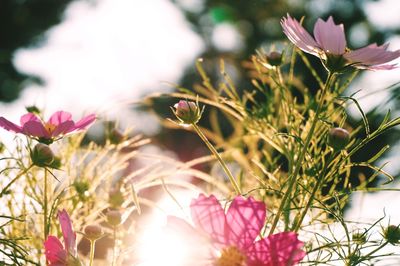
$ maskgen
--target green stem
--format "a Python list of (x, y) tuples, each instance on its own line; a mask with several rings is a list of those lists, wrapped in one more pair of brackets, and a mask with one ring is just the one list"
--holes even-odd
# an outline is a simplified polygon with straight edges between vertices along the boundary
[[(381, 245), (373, 250), (367, 254), (362, 257), (367, 259), (372, 255), (383, 248), (384, 247), (390, 242), (387, 241), (385, 242)], [(357, 264), (363, 260), (360, 260), (358, 261), (354, 264), (352, 265), (359, 265)]]
[(326, 172), (328, 168), (328, 166), (334, 157), (334, 153), (330, 155), (328, 160), (326, 164), (324, 164), (324, 168), (321, 173), (323, 174), (318, 178), (317, 182), (314, 187), (312, 192), (304, 209), (303, 209), (299, 219), (295, 227), (294, 228), (294, 232), (298, 232), (298, 231), (300, 228), (306, 214), (310, 208), (313, 201), (318, 190), (325, 179)]
[(210, 142), (197, 125), (193, 123), (192, 125), (194, 129), (199, 136), (203, 141), (219, 162), (224, 171), (228, 177), (237, 194), (241, 194), (241, 192), (240, 188), (232, 174), (221, 157), (218, 152)]
[(4, 193), (6, 193), (11, 185), (15, 182), (22, 176), (28, 172), (33, 166), (34, 165), (30, 165), (29, 167), (25, 169), (21, 172), (4, 187), (0, 193), (0, 198), (2, 197)]
[(295, 183), (297, 179), (297, 175), (299, 174), (302, 164), (304, 158), (315, 129), (322, 107), (324, 101), (325, 95), (332, 82), (334, 77), (334, 73), (328, 73), (328, 77), (322, 90), (319, 102), (308, 133), (302, 149), (297, 160), (293, 173), (290, 177), (287, 191), (285, 192), (277, 212), (275, 217), (271, 226), (270, 235), (273, 234), (285, 205), (291, 194)]
[(92, 266), (93, 265), (95, 250), (95, 244), (96, 240), (90, 240), (90, 259), (89, 266)]
[(46, 241), (48, 235), (47, 218), (48, 214), (47, 189), (47, 170), (48, 169), (44, 168), (44, 184), (43, 199), (44, 217), (43, 221), (44, 225), (44, 241)]

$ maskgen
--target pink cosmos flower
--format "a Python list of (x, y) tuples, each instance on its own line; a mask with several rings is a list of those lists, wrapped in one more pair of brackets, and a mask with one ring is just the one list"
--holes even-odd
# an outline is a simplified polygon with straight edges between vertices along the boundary
[(92, 124), (93, 124), (96, 118), (96, 114), (91, 114), (83, 118), (76, 123), (71, 119), (72, 115), (68, 112), (62, 111), (56, 111), (50, 118), (47, 122), (43, 122), (39, 117), (32, 113), (28, 113), (24, 115), (20, 118), (20, 126), (13, 123), (3, 117), (0, 117), (0, 127), (13, 132), (17, 133), (21, 133), (28, 136), (36, 139), (40, 142), (44, 143), (49, 144), (61, 137), (68, 134), (73, 132), (77, 132), (83, 130), (87, 128)]
[(76, 243), (76, 234), (72, 228), (72, 224), (68, 213), (64, 210), (58, 212), (58, 216), (64, 241), (64, 247), (58, 238), (54, 236), (48, 236), (47, 240), (44, 243), (45, 250), (45, 254), (47, 261), (50, 266), (76, 266), (81, 265), (79, 261), (76, 257), (77, 256)]
[[(266, 215), (266, 211), (265, 204), (250, 197), (246, 199), (240, 196), (235, 197), (228, 209), (226, 213), (213, 194), (209, 198), (201, 193), (198, 198), (193, 200), (191, 204), (191, 216), (195, 226), (194, 228), (180, 218), (174, 217), (168, 217), (168, 228), (172, 228), (178, 231), (185, 231), (185, 236), (189, 246), (197, 244), (199, 248), (189, 257), (193, 260), (190, 265), (225, 266), (288, 266), (294, 265), (301, 261), (306, 254), (302, 251), (303, 243), (298, 239), (296, 234), (292, 232), (285, 232), (272, 235), (262, 239), (261, 231), (265, 223)], [(198, 255), (204, 243), (199, 236), (199, 231), (206, 236), (210, 248), (208, 254), (208, 260), (201, 260), (193, 257)]]
[(360, 69), (379, 70), (388, 70), (396, 68), (396, 64), (386, 64), (400, 56), (400, 50), (392, 51), (387, 51), (388, 44), (380, 45), (372, 44), (362, 48), (352, 51), (346, 47), (346, 41), (343, 24), (336, 25), (331, 15), (326, 22), (319, 18), (315, 24), (314, 29), (314, 38), (303, 28), (297, 20), (288, 15), (287, 18), (282, 18), (281, 23), (284, 32), (291, 42), (303, 51), (314, 55), (322, 59), (327, 68), (334, 71), (339, 71), (348, 66), (352, 66)]

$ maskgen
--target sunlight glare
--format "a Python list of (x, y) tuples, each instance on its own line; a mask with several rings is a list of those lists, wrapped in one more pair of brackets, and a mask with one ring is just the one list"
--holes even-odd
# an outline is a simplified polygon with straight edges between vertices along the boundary
[(165, 230), (166, 223), (168, 215), (178, 216), (179, 218), (189, 217), (189, 209), (188, 207), (192, 198), (194, 197), (196, 193), (184, 191), (174, 191), (173, 193), (180, 205), (182, 203), (182, 209), (167, 195), (156, 204), (164, 211), (155, 210), (148, 218), (149, 224), (140, 234), (138, 242), (138, 247), (137, 251), (139, 256), (139, 266), (157, 266), (161, 265), (168, 266), (185, 266), (188, 259), (190, 247), (185, 240), (186, 235), (175, 233)]

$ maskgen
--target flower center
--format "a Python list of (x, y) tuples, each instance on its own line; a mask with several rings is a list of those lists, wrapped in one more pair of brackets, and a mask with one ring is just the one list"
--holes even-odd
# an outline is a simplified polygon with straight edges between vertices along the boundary
[(234, 246), (230, 246), (221, 250), (221, 255), (216, 261), (215, 266), (245, 266), (246, 257), (238, 248)]
[(50, 123), (45, 123), (44, 126), (47, 132), (50, 134), (53, 132), (56, 127), (56, 126)]

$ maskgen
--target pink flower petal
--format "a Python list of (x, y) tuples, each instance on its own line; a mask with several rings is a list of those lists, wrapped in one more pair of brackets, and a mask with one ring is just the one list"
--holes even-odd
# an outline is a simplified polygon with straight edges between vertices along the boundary
[(34, 121), (41, 122), (41, 121), (35, 114), (31, 113), (28, 113), (21, 116), (20, 121), (21, 126), (24, 126), (25, 123), (30, 121)]
[(49, 123), (56, 126), (67, 121), (70, 121), (72, 116), (71, 113), (63, 111), (57, 111), (49, 118), (48, 123)]
[(326, 22), (319, 18), (316, 23), (314, 27), (314, 35), (315, 39), (319, 45), (324, 51), (328, 53), (337, 55), (341, 55), (345, 53), (346, 43), (343, 24), (337, 25), (334, 22), (332, 17), (330, 16)]
[(74, 127), (75, 127), (75, 123), (71, 120), (60, 123), (60, 124), (57, 125), (55, 129), (53, 131), (51, 135), (53, 136), (51, 137), (56, 137), (60, 135), (64, 135), (72, 131), (73, 131)]
[(296, 19), (294, 19), (289, 15), (287, 15), (287, 18), (282, 18), (281, 25), (285, 34), (289, 39), (292, 43), (305, 52), (312, 54), (316, 56), (319, 56), (321, 52), (321, 49), (314, 39), (300, 24)]
[(0, 117), (0, 127), (4, 128), (5, 130), (10, 131), (17, 133), (22, 133), (22, 128), (19, 126), (4, 118), (5, 117)]
[(238, 195), (233, 201), (230, 206), (226, 215), (226, 220), (229, 225), (230, 230), (229, 234), (229, 238), (230, 244), (235, 244), (241, 249), (246, 249), (253, 244), (255, 240), (260, 234), (260, 232), (264, 225), (266, 216), (266, 210), (264, 202), (254, 200), (254, 198), (250, 197), (246, 199)]
[(83, 118), (77, 122), (76, 123), (73, 129), (74, 130), (82, 130), (87, 128), (92, 124), (94, 123), (96, 119), (96, 115), (95, 114), (91, 114)]
[(249, 266), (256, 266), (260, 265), (267, 266), (290, 266), (295, 265), (301, 261), (304, 257), (305, 253), (302, 249), (304, 243), (297, 238), (297, 234), (290, 232), (284, 232), (282, 233), (275, 234), (254, 243), (254, 245), (249, 249), (248, 254), (249, 260)]
[(46, 129), (44, 127), (42, 123), (43, 122), (32, 120), (25, 122), (24, 125), (22, 127), (22, 133), (26, 135), (35, 137), (44, 138), (50, 138), (50, 136)]
[(59, 239), (54, 236), (48, 236), (47, 240), (44, 242), (45, 252), (46, 259), (50, 262), (50, 265), (67, 265), (67, 253), (64, 249)]
[(218, 243), (223, 244), (227, 244), (227, 238), (226, 234), (228, 230), (226, 230), (225, 217), (225, 213), (217, 199), (212, 194), (210, 197), (206, 197), (204, 194), (200, 194), (198, 198), (193, 200), (192, 201), (190, 206), (191, 210), (191, 216), (194, 223), (197, 228), (199, 228), (209, 235), (212, 239)]
[(62, 231), (65, 245), (65, 249), (71, 254), (74, 256), (76, 255), (76, 235), (72, 228), (72, 224), (69, 216), (67, 212), (66, 212), (64, 208), (63, 210), (58, 212), (58, 216)]
[(371, 69), (391, 69), (395, 68), (395, 64), (383, 65), (399, 57), (400, 57), (400, 50), (394, 51), (386, 51), (388, 45), (377, 46), (376, 44), (372, 44), (367, 46), (344, 54), (345, 58), (352, 63), (355, 63), (356, 68), (357, 67)]

